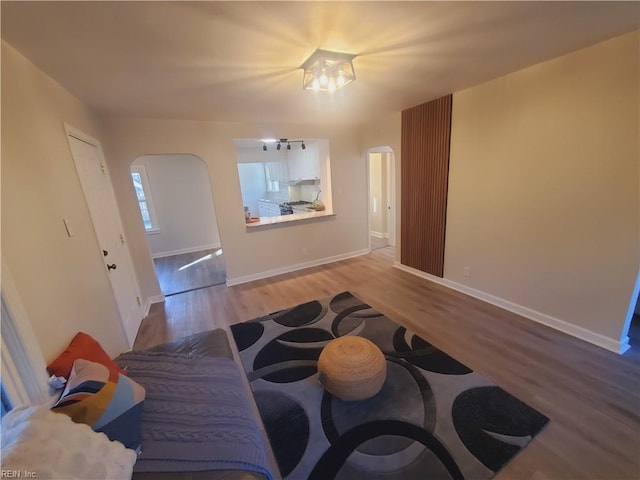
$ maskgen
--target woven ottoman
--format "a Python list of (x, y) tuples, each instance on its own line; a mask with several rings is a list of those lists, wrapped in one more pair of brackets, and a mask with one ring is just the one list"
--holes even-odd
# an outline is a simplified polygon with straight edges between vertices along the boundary
[(344, 401), (364, 400), (377, 394), (382, 387), (386, 377), (386, 360), (379, 348), (369, 340), (358, 336), (344, 336), (329, 342), (322, 351), (318, 360), (319, 381), (327, 391)]

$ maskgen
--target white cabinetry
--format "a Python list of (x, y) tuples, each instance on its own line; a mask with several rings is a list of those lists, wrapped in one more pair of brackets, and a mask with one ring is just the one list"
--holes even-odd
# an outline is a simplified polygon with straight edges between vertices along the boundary
[(295, 150), (287, 153), (289, 176), (290, 181), (308, 180), (315, 180), (320, 178), (320, 170), (319, 166), (318, 153), (316, 148), (309, 147), (304, 150)]
[(279, 204), (268, 202), (262, 201), (258, 201), (258, 213), (259, 217), (263, 217), (278, 216), (280, 215), (280, 209)]

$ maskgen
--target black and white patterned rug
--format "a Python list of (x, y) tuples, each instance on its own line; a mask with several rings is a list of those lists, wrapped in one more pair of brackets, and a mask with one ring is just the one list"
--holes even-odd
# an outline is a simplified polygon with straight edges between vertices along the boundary
[[(232, 332), (282, 475), (289, 480), (365, 479), (370, 480), (409, 479), (489, 479), (528, 443), (549, 422), (546, 417), (414, 334), (373, 309), (347, 291), (328, 299), (310, 302), (230, 327)], [(386, 356), (387, 376), (381, 391), (370, 399), (352, 402), (343, 401), (325, 391), (318, 382), (317, 359), (322, 349), (330, 340), (345, 335), (358, 335), (373, 341)]]

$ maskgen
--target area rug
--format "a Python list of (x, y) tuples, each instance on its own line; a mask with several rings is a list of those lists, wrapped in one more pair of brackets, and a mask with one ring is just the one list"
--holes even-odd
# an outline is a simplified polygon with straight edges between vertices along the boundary
[[(364, 479), (371, 480), (408, 479), (489, 479), (532, 440), (548, 422), (548, 418), (403, 327), (371, 308), (348, 291), (328, 299), (310, 302), (230, 327), (283, 478), (291, 480)], [(322, 348), (330, 341), (343, 335), (358, 335), (373, 341), (384, 353), (387, 363), (387, 376), (381, 392), (367, 400), (345, 402), (325, 391), (318, 381), (317, 361)]]

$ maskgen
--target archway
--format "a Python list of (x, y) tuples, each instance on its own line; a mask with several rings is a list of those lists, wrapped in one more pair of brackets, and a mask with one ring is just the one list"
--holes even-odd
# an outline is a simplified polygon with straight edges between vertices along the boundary
[(164, 297), (226, 283), (226, 271), (209, 177), (205, 163), (198, 156), (187, 154), (165, 154), (161, 155), (142, 155), (131, 164), (132, 179), (138, 200), (150, 250), (161, 289)]
[(370, 249), (396, 245), (396, 223), (395, 200), (395, 158), (392, 148), (384, 146), (370, 149), (366, 153), (367, 170), (368, 214), (368, 236)]

